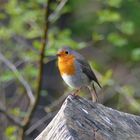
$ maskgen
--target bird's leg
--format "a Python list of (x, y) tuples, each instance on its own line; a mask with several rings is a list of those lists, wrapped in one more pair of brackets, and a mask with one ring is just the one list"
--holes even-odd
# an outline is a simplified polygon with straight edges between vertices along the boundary
[(76, 91), (71, 94), (74, 96), (78, 96), (79, 90), (80, 92), (81, 87), (77, 89), (76, 90)]
[(94, 87), (88, 86), (86, 87), (88, 88), (90, 92), (92, 97), (92, 101), (95, 102), (99, 102), (97, 92), (96, 94), (96, 90), (94, 86), (95, 85), (91, 85)]

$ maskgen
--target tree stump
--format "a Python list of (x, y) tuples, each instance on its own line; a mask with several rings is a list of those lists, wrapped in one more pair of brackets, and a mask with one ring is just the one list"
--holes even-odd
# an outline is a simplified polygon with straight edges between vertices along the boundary
[(76, 96), (69, 95), (66, 99), (61, 108), (57, 114), (50, 123), (41, 133), (35, 140), (140, 140), (140, 117), (126, 113), (114, 110), (114, 109), (109, 108), (97, 103), (93, 103), (93, 102), (83, 98)]

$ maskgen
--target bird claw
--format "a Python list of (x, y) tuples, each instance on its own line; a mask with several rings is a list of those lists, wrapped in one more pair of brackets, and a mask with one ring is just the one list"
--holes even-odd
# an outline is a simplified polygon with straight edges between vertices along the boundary
[(75, 93), (71, 93), (71, 95), (76, 97), (77, 96), (78, 96), (77, 92), (73, 92)]
[(80, 88), (75, 91), (76, 92), (71, 93), (71, 95), (77, 97), (79, 92), (81, 88)]

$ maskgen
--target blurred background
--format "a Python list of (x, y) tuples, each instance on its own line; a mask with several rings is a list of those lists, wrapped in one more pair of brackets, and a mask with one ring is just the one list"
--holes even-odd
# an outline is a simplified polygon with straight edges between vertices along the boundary
[[(0, 127), (0, 140), (17, 140), (21, 139), (30, 140), (34, 139), (47, 125), (56, 114), (65, 98), (71, 90), (63, 83), (58, 70), (55, 56), (58, 49), (65, 45), (69, 46), (84, 55), (94, 70), (103, 88), (97, 90), (101, 103), (109, 107), (125, 112), (140, 115), (140, 27), (140, 0), (80, 0), (51, 0), (47, 6), (47, 0), (0, 0)], [(37, 88), (39, 83), (38, 78), (40, 68), (39, 64), (41, 43), (42, 38), (45, 31), (45, 24), (47, 19), (49, 21), (48, 36), (46, 43), (45, 56), (43, 66), (42, 80), (41, 87), (34, 111), (27, 126), (22, 128), (21, 123), (30, 111), (30, 106), (34, 105), (34, 98), (36, 101)], [(84, 94), (87, 92), (81, 92), (80, 96), (91, 99), (90, 94)], [(45, 12), (47, 7), (49, 10), (49, 15), (46, 20)], [(24, 137), (20, 136), (19, 130), (24, 129), (23, 133)]]

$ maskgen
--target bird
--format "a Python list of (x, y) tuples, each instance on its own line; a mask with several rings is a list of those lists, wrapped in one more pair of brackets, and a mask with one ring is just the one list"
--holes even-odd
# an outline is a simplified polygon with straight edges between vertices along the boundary
[(81, 54), (74, 50), (69, 47), (65, 46), (58, 50), (57, 55), (58, 60), (57, 62), (59, 71), (62, 78), (68, 86), (76, 90), (73, 95), (77, 96), (77, 94), (80, 90), (83, 86), (84, 87), (88, 88), (91, 94), (93, 102), (98, 102), (98, 96), (96, 92), (96, 90), (94, 84), (95, 82), (101, 89), (101, 87), (100, 83), (99, 83), (97, 78), (88, 62), (86, 60)]

